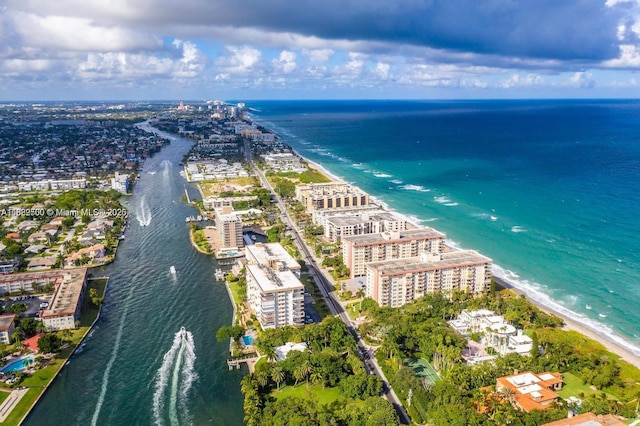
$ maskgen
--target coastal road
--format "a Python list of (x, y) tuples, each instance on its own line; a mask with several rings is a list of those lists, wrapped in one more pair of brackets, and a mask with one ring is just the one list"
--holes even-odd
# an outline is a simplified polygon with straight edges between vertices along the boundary
[(354, 326), (344, 307), (334, 294), (332, 282), (326, 277), (316, 259), (305, 243), (293, 221), (290, 217), (282, 200), (274, 190), (262, 172), (251, 162), (262, 183), (274, 196), (283, 221), (292, 234), (297, 245), (302, 254), (311, 274), (314, 278), (332, 314), (339, 317), (345, 324), (348, 330), (355, 340), (358, 350), (358, 356), (364, 364), (367, 372), (376, 375), (383, 380), (383, 393), (386, 399), (390, 401), (404, 424), (412, 424), (409, 416), (385, 376), (382, 370), (374, 357), (370, 355), (368, 347)]

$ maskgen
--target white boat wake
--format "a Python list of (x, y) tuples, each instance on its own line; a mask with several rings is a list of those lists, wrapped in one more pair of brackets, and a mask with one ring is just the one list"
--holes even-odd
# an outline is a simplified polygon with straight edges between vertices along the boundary
[(170, 425), (177, 425), (185, 423), (188, 418), (187, 398), (193, 382), (198, 377), (194, 370), (195, 350), (192, 333), (182, 328), (175, 334), (172, 346), (164, 356), (162, 364), (156, 375), (155, 388), (153, 398), (153, 408), (155, 425), (163, 425), (167, 416)]
[(142, 196), (140, 201), (140, 205), (138, 211), (136, 211), (136, 218), (139, 224), (143, 227), (147, 226), (151, 223), (152, 217), (151, 210), (146, 202), (146, 197)]
[(169, 172), (170, 168), (173, 164), (171, 161), (167, 160), (163, 160), (160, 164), (162, 167), (163, 168), (162, 173), (163, 177), (165, 178), (169, 176)]

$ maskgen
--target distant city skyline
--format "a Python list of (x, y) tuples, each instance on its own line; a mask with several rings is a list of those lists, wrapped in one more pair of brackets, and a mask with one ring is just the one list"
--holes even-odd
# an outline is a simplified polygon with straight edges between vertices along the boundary
[(51, 3), (33, 0), (1, 0), (0, 5), (0, 101), (70, 100), (261, 99), (466, 99), (503, 98), (636, 98), (640, 92), (640, 0), (540, 0), (535, 2), (520, 0), (435, 0), (390, 2), (377, 0), (346, 2), (327, 0), (322, 2), (194, 0), (134, 0), (130, 1), (60, 0)]

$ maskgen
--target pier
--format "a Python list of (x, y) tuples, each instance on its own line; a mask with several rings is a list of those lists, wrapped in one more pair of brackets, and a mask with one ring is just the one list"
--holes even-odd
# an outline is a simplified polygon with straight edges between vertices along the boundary
[(185, 184), (184, 189), (184, 190), (186, 197), (188, 203), (191, 204), (190, 196), (189, 195)]
[(256, 364), (261, 357), (257, 354), (249, 354), (251, 355), (246, 355), (242, 357), (233, 359), (228, 359), (227, 361), (228, 367), (230, 371), (234, 369), (239, 369), (241, 364), (246, 363), (250, 373), (253, 373)]

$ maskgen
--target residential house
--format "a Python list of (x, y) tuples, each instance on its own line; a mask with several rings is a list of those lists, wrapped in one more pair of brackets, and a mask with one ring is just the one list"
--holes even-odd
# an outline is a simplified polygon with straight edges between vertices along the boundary
[(554, 402), (558, 401), (559, 395), (555, 392), (562, 388), (563, 382), (562, 374), (555, 372), (548, 372), (537, 374), (530, 372), (526, 372), (519, 374), (497, 378), (496, 383), (496, 390), (505, 394), (513, 405), (527, 412), (534, 410), (544, 410), (552, 407)]

